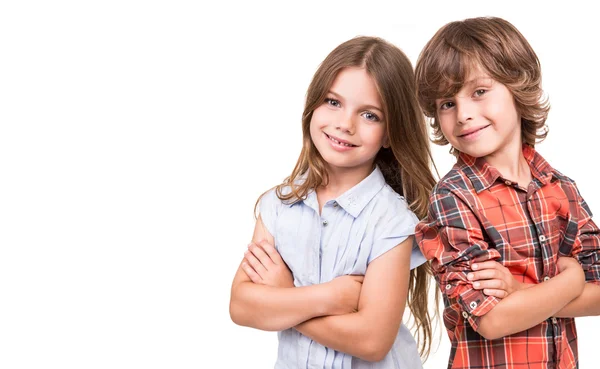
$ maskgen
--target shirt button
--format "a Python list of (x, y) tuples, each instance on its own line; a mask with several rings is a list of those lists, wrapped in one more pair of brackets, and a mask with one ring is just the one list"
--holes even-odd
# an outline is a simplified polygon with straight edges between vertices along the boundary
[(511, 186), (512, 184), (512, 182), (508, 180), (506, 180), (505, 183), (507, 186)]
[(446, 288), (446, 290), (452, 289), (450, 288), (452, 287), (451, 284), (447, 284), (445, 288)]
[(465, 319), (467, 319), (469, 315), (468, 314), (468, 313), (464, 311), (463, 310), (462, 315)]
[(338, 203), (334, 201), (333, 203), (333, 207), (338, 207)]
[(328, 224), (327, 220), (323, 220), (322, 224), (323, 226), (327, 226)]
[(477, 307), (477, 303), (474, 301), (472, 301), (469, 305), (469, 306), (471, 309), (475, 309)]
[(551, 319), (553, 324), (557, 324), (557, 318), (556, 317), (552, 317), (552, 319)]
[(540, 242), (545, 242), (546, 238), (544, 235), (540, 235), (539, 238)]
[(550, 277), (548, 276), (546, 276), (542, 279), (545, 281), (551, 280), (550, 279)]

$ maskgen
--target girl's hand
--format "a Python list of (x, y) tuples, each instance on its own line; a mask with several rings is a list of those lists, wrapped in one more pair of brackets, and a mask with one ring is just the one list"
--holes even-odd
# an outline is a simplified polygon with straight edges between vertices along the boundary
[(358, 311), (358, 304), (364, 276), (354, 275), (344, 275), (335, 278), (326, 284), (331, 288), (331, 315), (337, 315), (353, 313)]
[(493, 296), (500, 298), (504, 298), (516, 291), (530, 286), (524, 283), (517, 281), (510, 272), (508, 268), (504, 267), (501, 263), (492, 260), (479, 263), (473, 263), (472, 266), (473, 271), (466, 276), (472, 282), (474, 289), (483, 290), (484, 295)]
[(293, 277), (291, 272), (273, 245), (264, 240), (257, 243), (250, 243), (244, 257), (245, 261), (242, 264), (242, 269), (254, 283), (266, 285), (274, 287), (294, 287)]

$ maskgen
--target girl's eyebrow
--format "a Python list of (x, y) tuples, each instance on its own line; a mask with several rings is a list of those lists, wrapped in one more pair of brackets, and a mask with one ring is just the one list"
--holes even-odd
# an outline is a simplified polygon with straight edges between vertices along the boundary
[[(365, 105), (361, 105), (361, 108), (371, 109), (374, 110), (378, 110), (379, 112), (383, 114), (383, 112), (382, 108), (381, 108), (376, 105), (368, 104), (363, 104)], [(334, 95), (334, 96), (337, 100), (344, 101), (344, 98), (339, 94), (333, 91), (334, 90), (330, 90), (329, 89), (328, 94)]]

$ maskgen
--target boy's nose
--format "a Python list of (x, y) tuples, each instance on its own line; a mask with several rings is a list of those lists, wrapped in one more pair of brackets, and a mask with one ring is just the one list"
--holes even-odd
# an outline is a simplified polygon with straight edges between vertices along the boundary
[(464, 124), (473, 119), (473, 108), (469, 102), (465, 101), (460, 101), (462, 102), (457, 101), (456, 103), (457, 119), (459, 124)]

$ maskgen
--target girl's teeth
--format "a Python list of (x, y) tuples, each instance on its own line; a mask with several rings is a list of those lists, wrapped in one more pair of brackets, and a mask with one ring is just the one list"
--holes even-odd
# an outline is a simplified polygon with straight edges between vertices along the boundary
[(350, 147), (354, 146), (353, 145), (340, 142), (337, 140), (330, 136), (329, 138), (336, 143), (344, 146)]

